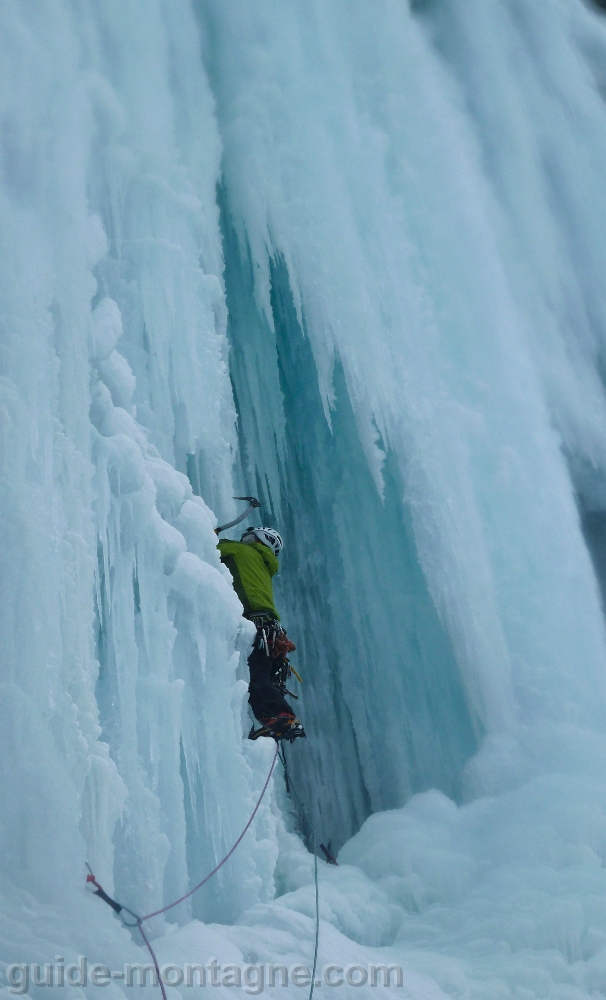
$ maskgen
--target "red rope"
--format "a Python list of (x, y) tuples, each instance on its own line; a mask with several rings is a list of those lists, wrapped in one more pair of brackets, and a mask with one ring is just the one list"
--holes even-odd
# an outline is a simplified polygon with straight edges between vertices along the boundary
[(230, 850), (213, 870), (199, 883), (193, 888), (177, 900), (139, 919), (143, 921), (150, 919), (155, 916), (163, 913), (179, 904), (199, 890), (225, 863), (234, 852), (239, 845), (252, 823), (261, 803), (270, 781), (276, 762), (278, 754), (278, 744), (276, 741), (276, 748), (273, 760), (266, 780), (256, 805), (247, 823), (242, 832)]
[(142, 917), (138, 916), (126, 907), (119, 904), (106, 894), (89, 868), (90, 873), (87, 877), (87, 881), (95, 885), (97, 889), (97, 893), (119, 913), (123, 908), (134, 917), (154, 964), (162, 994), (163, 1000), (167, 1000), (166, 994), (160, 971), (158, 961), (150, 942), (143, 928), (142, 923), (173, 908), (188, 898), (200, 889), (223, 866), (239, 845), (252, 823), (258, 811), (270, 781), (278, 755), (278, 743), (276, 743), (276, 749), (268, 775), (258, 800), (250, 817), (240, 835), (229, 851), (210, 873), (197, 885), (178, 899), (164, 907)]
[(138, 919), (137, 924), (138, 926), (144, 941), (152, 958), (155, 968), (162, 994), (163, 1000), (167, 1000), (167, 997), (157, 958), (149, 940), (143, 929), (141, 919)]

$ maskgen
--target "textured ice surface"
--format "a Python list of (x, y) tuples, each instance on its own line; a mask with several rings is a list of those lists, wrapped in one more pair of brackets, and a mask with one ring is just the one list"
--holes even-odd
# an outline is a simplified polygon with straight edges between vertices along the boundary
[[(264, 783), (273, 748), (247, 742), (245, 654), (252, 635), (215, 548), (214, 526), (234, 515), (233, 493), (256, 493), (287, 541), (277, 593), (304, 678), (297, 707), (311, 739), (289, 752), (296, 784), (319, 834), (340, 851), (338, 869), (320, 863), (320, 963), (400, 962), (407, 996), (580, 998), (606, 995), (606, 644), (600, 589), (606, 587), (606, 403), (603, 386), (606, 299), (603, 291), (606, 33), (603, 22), (578, 0), (416, 0), (259, 0), (109, 0), (88, 3), (6, 0), (0, 12), (0, 522), (1, 528), (0, 965), (87, 956), (114, 969), (146, 957), (139, 943), (83, 885), (87, 859), (106, 888), (135, 910), (150, 911), (180, 895), (216, 864), (242, 830)], [(240, 850), (199, 895), (150, 925), (161, 962), (310, 962), (314, 937), (313, 863), (280, 780), (276, 780)], [(376, 989), (343, 987), (343, 995), (375, 996)], [(82, 995), (77, 987), (31, 992)]]

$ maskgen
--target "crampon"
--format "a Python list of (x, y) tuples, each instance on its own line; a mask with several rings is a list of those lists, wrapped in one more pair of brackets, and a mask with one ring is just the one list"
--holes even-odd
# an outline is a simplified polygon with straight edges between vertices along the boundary
[(297, 738), (305, 737), (306, 735), (302, 725), (294, 716), (283, 713), (272, 719), (266, 721), (260, 728), (256, 729), (253, 726), (248, 736), (249, 740), (255, 740), (261, 737), (269, 737), (278, 740), (285, 740), (292, 743)]

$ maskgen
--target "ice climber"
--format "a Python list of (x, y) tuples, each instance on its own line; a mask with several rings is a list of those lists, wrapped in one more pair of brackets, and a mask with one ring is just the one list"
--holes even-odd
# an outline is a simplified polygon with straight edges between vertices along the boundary
[(257, 632), (248, 661), (250, 671), (249, 702), (254, 715), (261, 725), (260, 729), (251, 728), (249, 739), (265, 736), (292, 741), (305, 735), (304, 729), (285, 699), (286, 681), (292, 669), (287, 657), (295, 648), (280, 623), (280, 619), (274, 603), (272, 580), (278, 569), (278, 557), (283, 545), (281, 537), (275, 529), (265, 527), (257, 528), (248, 527), (239, 541), (220, 540), (218, 544), (221, 559), (231, 573), (235, 590), (244, 608), (244, 616), (255, 624)]

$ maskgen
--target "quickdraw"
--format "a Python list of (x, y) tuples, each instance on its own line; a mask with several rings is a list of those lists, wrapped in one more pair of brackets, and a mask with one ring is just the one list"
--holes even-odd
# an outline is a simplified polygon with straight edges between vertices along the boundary
[(107, 894), (97, 880), (88, 862), (85, 862), (89, 872), (85, 882), (95, 885), (94, 894), (100, 897), (120, 916), (124, 911), (134, 918), (135, 924), (121, 918), (126, 926), (138, 929), (153, 961), (163, 1000), (168, 1000), (157, 957), (149, 939), (143, 927), (143, 922), (161, 914), (175, 907), (198, 891), (228, 860), (240, 844), (255, 818), (267, 789), (278, 758), (278, 745), (274, 755), (265, 783), (255, 806), (245, 826), (237, 840), (216, 866), (195, 886), (176, 900), (144, 916), (140, 916), (123, 904), (121, 904)]
[(257, 634), (254, 645), (258, 648), (264, 649), (267, 656), (274, 661), (272, 672), (272, 682), (279, 690), (282, 695), (286, 694), (298, 700), (298, 695), (288, 689), (287, 684), (289, 678), (292, 673), (301, 684), (302, 682), (300, 675), (292, 666), (288, 658), (288, 654), (296, 650), (296, 646), (288, 637), (285, 631), (278, 621), (268, 616), (259, 615), (250, 617), (257, 629)]

